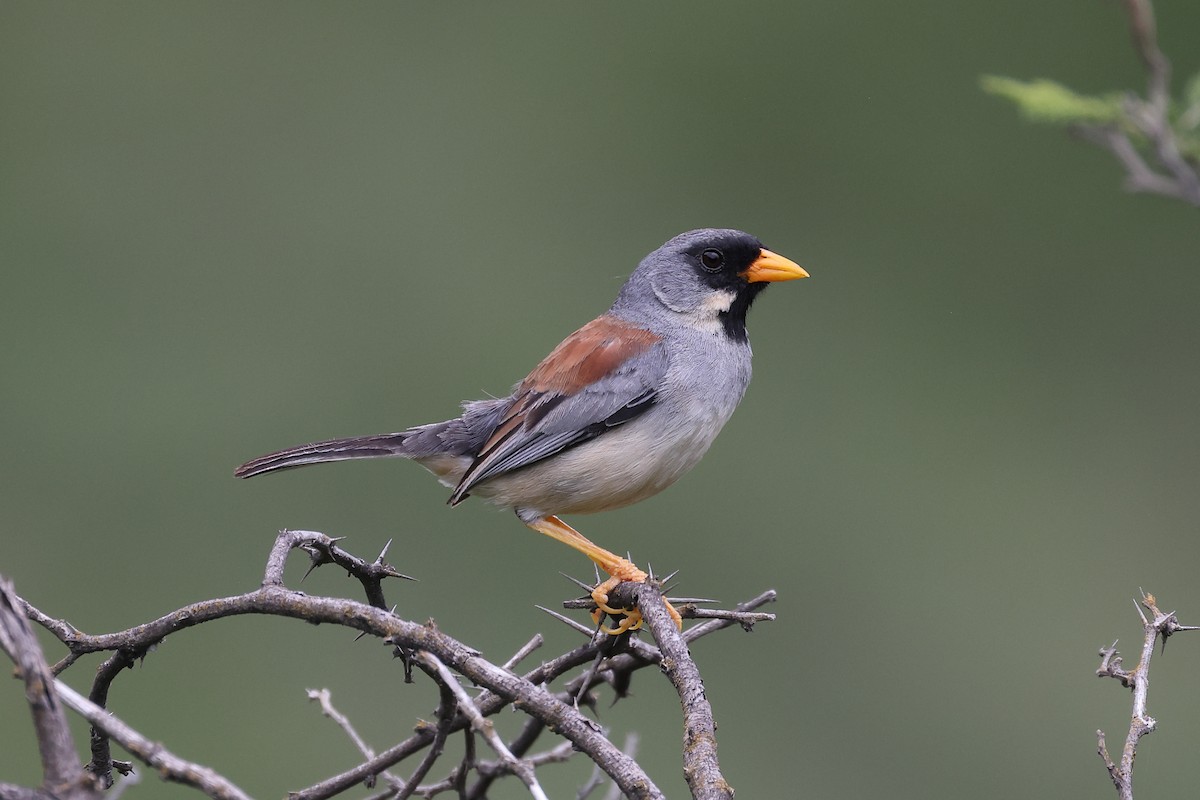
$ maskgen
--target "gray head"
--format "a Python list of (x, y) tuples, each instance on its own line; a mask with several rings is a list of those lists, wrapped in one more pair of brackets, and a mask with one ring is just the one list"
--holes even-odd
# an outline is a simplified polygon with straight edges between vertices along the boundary
[(746, 314), (753, 301), (769, 282), (805, 277), (807, 273), (796, 264), (766, 249), (756, 237), (738, 230), (709, 228), (690, 231), (676, 236), (645, 257), (624, 285), (611, 309), (612, 313), (632, 321), (648, 323), (676, 315), (685, 315), (696, 325), (719, 322), (722, 330), (733, 340), (746, 340)]

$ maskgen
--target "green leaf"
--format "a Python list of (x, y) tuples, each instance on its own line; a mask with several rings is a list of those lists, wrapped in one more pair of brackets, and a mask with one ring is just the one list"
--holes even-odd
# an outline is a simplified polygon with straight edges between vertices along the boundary
[(1062, 124), (1081, 122), (1104, 123), (1116, 122), (1122, 118), (1119, 95), (1099, 96), (1081, 95), (1057, 82), (1045, 79), (1024, 82), (999, 76), (982, 76), (981, 85), (986, 92), (1013, 100), (1024, 116), (1035, 121)]
[[(1185, 86), (1182, 101), (1183, 109), (1175, 118), (1176, 134), (1183, 138), (1190, 137), (1195, 140), (1195, 133), (1200, 133), (1200, 72), (1191, 78)], [(1190, 154), (1193, 158), (1197, 157), (1195, 149)]]
[(1192, 76), (1185, 87), (1183, 100), (1185, 105), (1189, 107), (1193, 107), (1200, 106), (1200, 73), (1195, 74), (1197, 75)]

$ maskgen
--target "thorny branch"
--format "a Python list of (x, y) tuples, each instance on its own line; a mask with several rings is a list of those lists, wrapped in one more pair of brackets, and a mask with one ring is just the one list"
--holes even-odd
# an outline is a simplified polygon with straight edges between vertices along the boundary
[[(434, 723), (419, 723), (410, 736), (378, 752), (354, 735), (363, 763), (289, 796), (298, 800), (323, 800), (381, 775), (389, 788), (378, 797), (430, 797), (446, 791), (464, 798), (483, 798), (496, 777), (517, 774), (535, 798), (542, 796), (535, 772), (537, 766), (567, 759), (573, 751), (583, 752), (613, 783), (613, 791), (633, 798), (662, 798), (661, 792), (628, 752), (616, 747), (580, 707), (593, 705), (592, 689), (608, 684), (623, 698), (635, 671), (659, 663), (679, 689), (685, 713), (685, 770), (696, 797), (729, 797), (712, 791), (713, 787), (726, 787), (717, 766), (711, 714), (686, 644), (734, 623), (748, 629), (756, 622), (775, 618), (754, 610), (775, 597), (769, 590), (732, 611), (706, 613), (685, 605), (684, 617), (711, 617), (679, 634), (666, 616), (657, 587), (625, 583), (615, 591), (627, 607), (639, 603), (660, 646), (627, 635), (612, 637), (583, 628), (588, 641), (518, 676), (511, 670), (543, 642), (538, 634), (501, 667), (482, 658), (478, 652), (432, 627), (405, 620), (388, 610), (381, 585), (385, 578), (407, 578), (384, 561), (387, 548), (372, 562), (343, 551), (336, 540), (318, 532), (281, 530), (271, 549), (260, 589), (243, 594), (193, 603), (142, 625), (110, 634), (88, 635), (65, 621), (51, 617), (7, 590), (0, 606), (0, 642), (30, 686), (42, 686), (41, 693), (28, 690), (39, 746), (47, 765), (45, 791), (0, 785), (0, 798), (99, 797), (112, 782), (112, 769), (127, 775), (132, 765), (111, 759), (110, 739), (167, 779), (186, 783), (215, 798), (243, 798), (245, 793), (214, 771), (174, 755), (106, 711), (110, 685), (124, 669), (140, 660), (168, 636), (200, 623), (245, 614), (267, 614), (345, 626), (382, 640), (404, 661), (406, 681), (414, 664), (432, 677), (441, 698)], [(295, 549), (306, 551), (313, 567), (335, 563), (362, 584), (368, 602), (303, 594), (284, 587), (283, 574), (288, 554)], [(108, 653), (85, 699), (54, 677), (90, 653)], [(93, 725), (92, 761), (81, 770), (57, 696)], [(69, 651), (52, 669), (48, 668), (34, 637), (11, 634), (15, 619), (28, 632), (27, 618), (54, 634)], [(465, 735), (466, 757), (439, 781), (423, 782), (442, 754), (446, 739), (457, 731)], [(510, 705), (528, 715), (523, 729), (507, 744), (499, 737), (489, 718)], [(386, 772), (388, 768), (424, 751), (425, 756), (406, 780)], [(475, 759), (475, 735), (479, 733), (499, 756), (494, 762)], [(349, 735), (353, 725), (337, 713), (326, 694), (312, 694)], [(530, 752), (545, 731), (564, 740), (541, 752)], [(588, 668), (554, 692), (547, 687), (554, 681), (585, 664)], [(459, 676), (482, 690), (472, 699), (460, 684)], [(50, 790), (67, 784), (79, 787), (78, 794)]]
[(1147, 162), (1124, 129), (1119, 124), (1075, 124), (1071, 129), (1074, 134), (1085, 140), (1109, 150), (1123, 166), (1126, 173), (1125, 186), (1129, 191), (1159, 194), (1200, 206), (1200, 172), (1182, 153), (1171, 123), (1169, 89), (1171, 70), (1170, 62), (1158, 46), (1156, 21), (1151, 0), (1123, 0), (1129, 19), (1130, 30), (1134, 45), (1147, 71), (1147, 86), (1145, 98), (1129, 93), (1123, 101), (1126, 122), (1145, 138), (1155, 162), (1154, 167)]
[[(39, 644), (28, 624), (22, 605), (10, 581), (0, 578), (0, 647), (16, 665), (19, 676), (24, 682), (26, 697), (32, 716), (42, 762), (43, 776), (43, 791), (30, 790), (28, 797), (46, 797), (83, 798), (92, 797), (92, 783), (80, 767), (64, 710), (55, 690), (54, 679), (47, 666)], [(0, 793), (16, 795), (18, 788), (0, 784)]]
[(1132, 672), (1122, 668), (1122, 659), (1116, 648), (1116, 640), (1112, 645), (1100, 649), (1101, 663), (1096, 672), (1098, 677), (1111, 677), (1133, 691), (1133, 705), (1130, 725), (1119, 762), (1114, 764), (1107, 749), (1105, 733), (1101, 730), (1097, 731), (1098, 745), (1097, 752), (1104, 763), (1121, 800), (1133, 800), (1133, 767), (1138, 745), (1142, 737), (1156, 729), (1157, 721), (1147, 713), (1147, 700), (1149, 685), (1149, 668), (1156, 640), (1161, 637), (1164, 647), (1168, 637), (1178, 632), (1200, 629), (1200, 627), (1179, 625), (1175, 612), (1164, 613), (1159, 610), (1153, 594), (1143, 593), (1141, 604), (1152, 614), (1150, 619), (1138, 609), (1143, 625), (1143, 640), (1140, 660)]
[(684, 776), (695, 800), (733, 800), (733, 791), (722, 775), (717, 758), (716, 727), (711, 707), (707, 699), (699, 670), (692, 658), (686, 644), (668, 615), (658, 588), (649, 582), (642, 585), (638, 592), (639, 606), (662, 652), (660, 666), (678, 692), (684, 714)]
[(472, 731), (480, 733), (510, 771), (517, 775), (526, 786), (535, 800), (548, 800), (536, 777), (533, 767), (527, 762), (521, 762), (508, 748), (497, 732), (493, 723), (481, 714), (468, 694), (458, 683), (456, 678), (445, 664), (434, 655), (426, 651), (417, 654), (416, 659), (423, 669), (442, 687), (449, 690), (456, 699), (458, 709), (470, 720)]

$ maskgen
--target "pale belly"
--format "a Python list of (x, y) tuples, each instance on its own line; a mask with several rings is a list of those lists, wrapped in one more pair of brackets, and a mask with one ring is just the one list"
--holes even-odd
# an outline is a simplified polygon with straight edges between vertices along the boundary
[[(476, 487), (472, 492), (496, 504), (540, 515), (592, 513), (630, 505), (660, 492), (675, 482), (703, 457), (732, 412), (732, 408), (707, 408), (703, 414), (679, 414), (660, 407), (591, 441), (509, 474), (499, 476)], [(680, 418), (691, 420), (691, 424), (684, 426), (677, 423)]]

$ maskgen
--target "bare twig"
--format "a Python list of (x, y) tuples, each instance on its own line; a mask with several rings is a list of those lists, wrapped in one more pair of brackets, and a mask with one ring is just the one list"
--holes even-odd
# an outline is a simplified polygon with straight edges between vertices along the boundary
[(448, 687), (457, 699), (459, 710), (471, 720), (472, 729), (480, 733), (509, 769), (521, 779), (536, 800), (548, 800), (538, 781), (531, 765), (521, 762), (512, 753), (497, 733), (492, 722), (482, 715), (469, 695), (459, 684), (457, 679), (445, 664), (432, 653), (426, 651), (416, 654), (416, 660), (431, 676), (435, 676), (441, 686)]
[[(291, 793), (290, 800), (323, 800), (358, 783), (365, 777), (398, 762), (429, 745), (434, 738), (427, 725), (418, 727), (411, 737), (382, 752), (372, 761), (366, 762), (301, 791)], [(540, 665), (515, 680), (535, 686), (547, 683), (593, 658), (599, 645), (590, 642)], [(631, 758), (627, 762), (633, 765), (635, 771), (617, 782), (633, 797), (662, 797), (646, 777), (646, 787), (639, 783), (644, 775)], [(466, 773), (474, 769), (469, 722), (466, 717), (460, 716), (455, 719), (452, 731), (467, 729), (468, 754), (464, 761), (465, 766), (458, 771), (456, 789), (466, 797)], [(480, 694), (474, 702), (484, 716), (495, 714), (510, 702), (504, 695), (489, 690)], [(614, 770), (625, 771), (627, 767), (623, 760), (612, 761), (605, 756), (605, 771), (611, 776)], [(597, 737), (604, 738), (590, 721), (580, 715), (578, 719)], [(560, 692), (556, 699), (564, 703), (569, 701), (566, 694)], [(592, 751), (587, 746), (579, 748), (595, 761)], [(418, 787), (418, 793), (423, 793), (422, 787)]]
[(535, 650), (544, 645), (544, 638), (541, 633), (537, 633), (524, 645), (515, 652), (502, 666), (503, 669), (512, 670), (523, 660)]
[(754, 623), (762, 621), (772, 621), (776, 620), (776, 615), (771, 613), (716, 609), (700, 609), (689, 603), (678, 608), (681, 615), (684, 619), (722, 619), (738, 623), (742, 628), (748, 632), (753, 629)]
[(433, 742), (425, 756), (407, 780), (401, 784), (393, 796), (395, 800), (405, 800), (413, 794), (425, 778), (435, 762), (444, 753), (444, 746), (455, 718), (456, 710), (456, 696), (449, 686), (439, 682), (439, 704), (436, 714), (437, 723)]
[(1116, 644), (1100, 649), (1101, 663), (1095, 674), (1100, 677), (1111, 677), (1133, 691), (1133, 705), (1130, 725), (1118, 764), (1110, 757), (1103, 731), (1097, 730), (1098, 754), (1104, 763), (1121, 800), (1133, 800), (1133, 769), (1137, 748), (1142, 737), (1155, 730), (1157, 721), (1147, 713), (1147, 700), (1149, 685), (1149, 668), (1156, 640), (1161, 637), (1164, 645), (1168, 637), (1178, 632), (1200, 629), (1200, 627), (1179, 625), (1175, 612), (1163, 613), (1157, 608), (1155, 596), (1143, 592), (1141, 604), (1153, 615), (1150, 619), (1138, 609), (1143, 625), (1143, 640), (1140, 660), (1133, 671), (1122, 669), (1120, 656), (1116, 649)]
[(418, 726), (414, 734), (400, 743), (382, 751), (373, 759), (368, 760), (350, 769), (319, 782), (302, 790), (289, 792), (288, 796), (289, 800), (323, 800), (336, 795), (383, 772), (390, 767), (430, 746), (435, 738), (435, 727), (425, 724)]
[[(591, 659), (595, 651), (587, 645), (539, 667), (521, 678), (480, 657), (477, 652), (431, 627), (403, 620), (380, 606), (346, 599), (311, 596), (289, 590), (281, 584), (285, 558), (289, 550), (309, 544), (336, 554), (336, 543), (322, 533), (302, 531), (281, 531), (271, 551), (262, 588), (245, 594), (193, 603), (150, 622), (114, 634), (85, 635), (69, 624), (54, 620), (23, 601), (16, 601), (29, 617), (45, 624), (74, 653), (109, 651), (143, 652), (174, 632), (209, 621), (247, 614), (264, 614), (291, 617), (315, 624), (326, 623), (341, 625), (363, 631), (409, 652), (428, 651), (469, 679), (490, 691), (492, 698), (482, 710), (488, 715), (515, 701), (526, 713), (539, 719), (602, 765), (630, 797), (657, 798), (663, 795), (637, 763), (623, 754), (598, 731), (592, 722), (538, 684)], [(433, 743), (435, 731), (418, 729), (413, 736), (352, 769), (292, 795), (299, 800), (322, 800), (354, 785)], [(362, 570), (369, 580), (386, 577), (370, 563), (350, 558), (334, 562), (351, 570)], [(456, 719), (454, 731), (468, 724)], [(367, 593), (380, 600), (374, 588)]]
[[(309, 700), (317, 702), (321, 709), (323, 715), (334, 721), (342, 730), (366, 760), (374, 759), (376, 755), (375, 750), (360, 736), (350, 720), (333, 705), (331, 691), (325, 687), (319, 690), (309, 689), (305, 691)], [(395, 779), (387, 771), (379, 773), (390, 781)], [(372, 780), (366, 780), (369, 789), (372, 784)]]
[[(548, 764), (565, 762), (571, 759), (575, 751), (569, 742), (562, 742), (548, 749), (526, 756), (513, 749), (513, 755), (518, 757), (519, 761), (514, 763), (523, 763), (535, 768)], [(495, 779), (512, 772), (512, 763), (505, 760), (477, 762), (475, 770), (488, 784), (478, 783), (464, 795), (468, 798), (486, 798), (484, 786), (490, 786)]]
[(717, 756), (716, 728), (711, 707), (707, 700), (698, 668), (690, 655), (687, 645), (668, 614), (663, 598), (654, 584), (648, 581), (638, 590), (638, 606), (653, 634), (663, 655), (660, 666), (675, 687), (680, 697), (684, 720), (684, 775), (694, 800), (733, 800), (733, 790), (721, 773)]
[(417, 580), (401, 573), (383, 560), (392, 543), (388, 541), (374, 562), (368, 562), (342, 549), (337, 543), (340, 539), (333, 538), (319, 532), (298, 530), (281, 530), (268, 559), (268, 564), (262, 585), (283, 586), (283, 571), (288, 553), (293, 549), (301, 549), (308, 554), (311, 562), (309, 572), (325, 564), (335, 564), (344, 568), (350, 576), (358, 579), (363, 586), (369, 603), (378, 608), (388, 608), (382, 592), (382, 581), (388, 577), (409, 580)]
[[(120, 672), (133, 666), (138, 658), (144, 657), (153, 642), (142, 647), (131, 650), (123, 648), (117, 650), (98, 667), (89, 694), (89, 700), (100, 708), (106, 708), (108, 704), (108, 694), (112, 683)], [(113, 785), (112, 773), (115, 765), (112, 758), (109, 738), (100, 727), (92, 726), (90, 733), (90, 745), (92, 758), (87, 768), (89, 772), (95, 775), (101, 788), (108, 789)]]
[[(604, 774), (595, 766), (588, 781), (578, 791), (576, 800), (584, 800), (604, 782)], [(635, 757), (639, 741), (639, 737), (636, 732), (631, 732), (626, 735), (622, 750), (631, 757)], [(620, 789), (614, 784), (610, 784), (610, 791), (606, 793), (605, 800), (619, 800)]]
[(1125, 118), (1147, 142), (1161, 172), (1151, 167), (1142, 157), (1126, 132), (1116, 125), (1077, 124), (1071, 127), (1072, 132), (1084, 139), (1107, 149), (1120, 161), (1126, 172), (1125, 186), (1128, 191), (1159, 194), (1200, 206), (1200, 175), (1181, 153), (1176, 134), (1171, 125), (1169, 89), (1171, 70), (1170, 62), (1159, 47), (1154, 12), (1151, 0), (1124, 0), (1133, 42), (1147, 72), (1146, 99), (1131, 94), (1126, 95), (1122, 104)]
[[(109, 652), (92, 686), (94, 700), (79, 712), (94, 725), (105, 747), (93, 757), (96, 764), (124, 769), (124, 763), (111, 761), (106, 744), (109, 735), (141, 759), (158, 758), (170, 779), (190, 779), (216, 797), (239, 797), (237, 788), (214, 773), (163, 751), (149, 751), (140, 735), (104, 712), (112, 679), (170, 635), (202, 623), (244, 614), (266, 614), (349, 627), (390, 644), (408, 665), (416, 662), (437, 673), (442, 694), (435, 724), (420, 722), (410, 737), (377, 753), (354, 733), (347, 720), (340, 722), (364, 755), (362, 764), (289, 796), (298, 800), (322, 800), (383, 774), (391, 786), (385, 796), (431, 796), (438, 791), (454, 791), (462, 798), (483, 798), (495, 777), (516, 773), (537, 797), (535, 766), (567, 758), (574, 748), (584, 753), (607, 774), (625, 797), (662, 798), (662, 794), (632, 757), (609, 742), (603, 730), (572, 705), (573, 698), (586, 696), (593, 686), (607, 681), (622, 697), (634, 672), (651, 664), (672, 664), (680, 660), (660, 649), (672, 636), (686, 656), (686, 643), (733, 624), (747, 624), (772, 617), (752, 610), (775, 597), (770, 591), (730, 612), (717, 612), (680, 635), (670, 624), (670, 636), (656, 634), (660, 647), (631, 636), (589, 636), (588, 641), (517, 676), (510, 670), (542, 643), (537, 635), (499, 667), (434, 627), (403, 620), (386, 607), (381, 586), (386, 577), (405, 577), (383, 561), (387, 548), (373, 563), (347, 553), (330, 537), (314, 531), (281, 531), (272, 546), (260, 589), (239, 595), (200, 601), (124, 631), (98, 635), (85, 634), (64, 620), (54, 619), (14, 595), (11, 602), (19, 614), (42, 625), (62, 641), (69, 653), (57, 666), (65, 671), (84, 653)], [(307, 595), (288, 589), (282, 582), (287, 556), (294, 549), (304, 549), (315, 566), (330, 563), (343, 567), (364, 586), (367, 602)], [(420, 784), (440, 755), (447, 736), (459, 730), (466, 732), (467, 755), (444, 781)], [(707, 738), (689, 735), (688, 768), (707, 787), (716, 764), (710, 724)], [(519, 734), (508, 744), (491, 739), (487, 718), (511, 705), (529, 716)], [(384, 770), (428, 748), (425, 757), (406, 781), (386, 774)], [(500, 759), (479, 762), (474, 758), (474, 729), (486, 735)], [(545, 686), (568, 672), (588, 663), (595, 664), (554, 693)], [(457, 673), (484, 690), (471, 700), (457, 681), (446, 680), (442, 672)], [(567, 741), (531, 755), (532, 747), (545, 730)], [(707, 707), (697, 673), (678, 674)], [(695, 704), (685, 702), (685, 716), (692, 731)], [(619, 586), (633, 598), (643, 587), (631, 584)], [(695, 769), (694, 754), (712, 756)], [(469, 773), (479, 778), (468, 788)], [(725, 797), (719, 794), (696, 794), (700, 797)]]
[[(510, 751), (517, 759), (523, 759), (536, 766), (541, 763), (533, 757), (525, 758), (546, 727), (540, 721), (532, 718), (527, 720), (519, 733), (508, 745)], [(467, 800), (481, 800), (487, 797), (488, 791), (497, 778), (502, 777), (505, 773), (502, 762), (498, 762), (495, 768), (488, 766), (493, 762), (486, 762), (476, 765), (475, 771), (480, 775), (479, 779), (470, 787), (469, 791), (460, 792), (460, 796)], [(569, 750), (561, 760), (565, 760), (572, 754)]]
[[(476, 761), (472, 753), (443, 780), (417, 786), (414, 794), (424, 798), (432, 797), (445, 792), (456, 791), (460, 798), (483, 798), (488, 795), (479, 792), (483, 782), (477, 782), (468, 792), (463, 785), (463, 777), (471, 772), (475, 772), (488, 781), (488, 787), (496, 778), (512, 774), (508, 764), (500, 760)], [(535, 768), (547, 764), (568, 761), (575, 753), (569, 742), (562, 742), (554, 747), (521, 759)]]
[[(81, 768), (64, 711), (56, 691), (55, 683), (36, 638), (26, 619), (23, 606), (16, 594), (10, 581), (0, 576), (0, 646), (14, 663), (25, 686), (26, 701), (31, 711), (43, 770), (43, 790), (28, 790), (28, 797), (90, 798), (99, 796), (91, 780)], [(20, 787), (12, 787), (11, 797), (19, 797)]]
[(1126, 133), (1114, 126), (1089, 125), (1080, 124), (1070, 127), (1071, 132), (1080, 138), (1109, 150), (1117, 159), (1125, 169), (1125, 188), (1130, 192), (1156, 194), (1191, 202), (1184, 188), (1176, 181), (1155, 171), (1145, 161)]
[(1168, 98), (1168, 90), (1170, 74), (1169, 62), (1158, 46), (1157, 37), (1157, 27), (1151, 0), (1123, 0), (1129, 17), (1130, 31), (1135, 47), (1148, 72), (1148, 95), (1152, 103), (1166, 105)]

